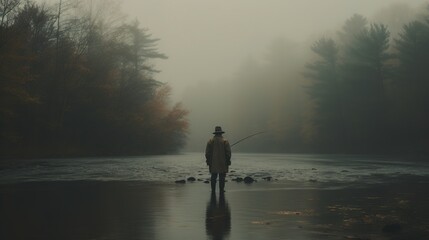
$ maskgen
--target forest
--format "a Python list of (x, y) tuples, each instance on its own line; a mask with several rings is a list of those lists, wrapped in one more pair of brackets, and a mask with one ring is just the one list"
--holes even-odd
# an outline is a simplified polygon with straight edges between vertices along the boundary
[(171, 90), (169, 86), (156, 80), (154, 75), (158, 72), (151, 60), (168, 58), (157, 49), (157, 39), (152, 36), (147, 29), (141, 27), (137, 21), (131, 22), (118, 12), (115, 5), (90, 6), (83, 1), (59, 1), (55, 4), (42, 4), (31, 1), (11, 0), (0, 0), (1, 19), (0, 29), (0, 158), (33, 157), (54, 157), (158, 154), (178, 151), (185, 144), (188, 126), (187, 112), (180, 103), (173, 104), (169, 99)]
[[(352, 15), (334, 32), (322, 33), (311, 41), (298, 43), (284, 38), (275, 39), (267, 49), (265, 58), (249, 57), (235, 76), (218, 85), (212, 84), (212, 88), (222, 87), (223, 100), (215, 106), (207, 100), (206, 106), (212, 109), (223, 109), (221, 114), (224, 118), (232, 141), (256, 132), (266, 132), (236, 147), (234, 151), (308, 153), (403, 154), (425, 153), (429, 152), (429, 70), (427, 66), (429, 59), (429, 8), (412, 11), (403, 5), (394, 5), (371, 20), (359, 14)], [(198, 104), (192, 104), (192, 99), (203, 99), (201, 95), (195, 94), (208, 86), (203, 84), (189, 91), (190, 97), (185, 101), (191, 109), (198, 108)], [(208, 121), (216, 115), (190, 115), (191, 122), (197, 119)], [(217, 93), (207, 93), (205, 99), (215, 99)], [(196, 128), (190, 130), (203, 131)]]
[(307, 65), (307, 75), (312, 80), (307, 90), (313, 102), (315, 110), (314, 121), (317, 125), (319, 146), (332, 152), (335, 148), (355, 152), (427, 151), (429, 144), (429, 114), (428, 110), (429, 102), (429, 72), (425, 66), (429, 59), (429, 18), (405, 24), (396, 38), (391, 39), (387, 25), (373, 23), (369, 24), (365, 18), (359, 15), (355, 15), (346, 21), (339, 34), (339, 39), (323, 38), (315, 42), (311, 50), (320, 58)]

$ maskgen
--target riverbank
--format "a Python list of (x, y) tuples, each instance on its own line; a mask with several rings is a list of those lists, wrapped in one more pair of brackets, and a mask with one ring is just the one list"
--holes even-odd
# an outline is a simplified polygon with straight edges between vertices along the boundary
[(223, 199), (218, 193), (214, 198), (209, 191), (210, 185), (200, 182), (182, 184), (136, 181), (66, 181), (32, 182), (0, 185), (0, 239), (185, 239), (374, 239), (427, 239), (429, 235), (429, 212), (427, 183), (425, 179), (417, 180), (405, 179), (401, 182), (343, 187), (328, 184), (300, 185), (290, 182), (257, 182), (250, 185), (228, 181)]

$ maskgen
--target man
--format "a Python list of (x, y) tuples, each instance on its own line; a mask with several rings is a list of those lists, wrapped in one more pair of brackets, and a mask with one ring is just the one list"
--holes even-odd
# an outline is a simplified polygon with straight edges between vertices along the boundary
[(215, 192), (217, 179), (219, 175), (219, 187), (220, 193), (224, 193), (225, 181), (226, 173), (228, 172), (228, 168), (231, 163), (231, 148), (229, 142), (223, 138), (222, 134), (225, 133), (219, 125), (215, 127), (214, 137), (209, 140), (207, 144), (205, 152), (206, 162), (209, 167), (209, 170), (211, 174), (211, 188), (212, 192)]

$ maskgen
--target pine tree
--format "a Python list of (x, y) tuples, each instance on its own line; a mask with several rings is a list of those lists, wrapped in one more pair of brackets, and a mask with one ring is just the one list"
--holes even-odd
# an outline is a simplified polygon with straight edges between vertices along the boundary
[(324, 145), (324, 150), (332, 151), (346, 148), (347, 141), (347, 134), (344, 115), (344, 109), (343, 88), (340, 81), (338, 73), (338, 61), (339, 49), (333, 39), (323, 38), (313, 44), (311, 48), (314, 53), (316, 53), (319, 59), (313, 63), (307, 65), (308, 71), (306, 75), (312, 79), (312, 83), (308, 88), (308, 92), (314, 101), (316, 109), (316, 115), (315, 124), (317, 125), (320, 132), (320, 144)]
[(387, 137), (386, 129), (387, 125), (385, 84), (388, 77), (389, 68), (388, 63), (392, 56), (388, 53), (389, 43), (389, 33), (386, 26), (379, 24), (371, 24), (369, 28), (365, 28), (359, 33), (354, 35), (349, 42), (344, 45), (344, 52), (342, 56), (341, 73), (342, 82), (344, 81), (347, 106), (346, 115), (349, 116), (349, 124), (348, 129), (354, 130), (351, 137), (356, 141), (354, 145), (364, 147), (360, 151), (374, 151), (375, 146), (388, 145), (384, 141)]

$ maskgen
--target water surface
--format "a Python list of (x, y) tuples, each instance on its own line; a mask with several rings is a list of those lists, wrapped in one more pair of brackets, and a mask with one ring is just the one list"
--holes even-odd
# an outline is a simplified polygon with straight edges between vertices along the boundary
[[(112, 158), (95, 158), (16, 160), (0, 163), (0, 239), (64, 239), (99, 240), (134, 239), (138, 240), (153, 239), (292, 239), (296, 240), (335, 239), (429, 239), (429, 234), (429, 192), (426, 187), (429, 182), (429, 163), (416, 158), (368, 156), (264, 154), (234, 154), (224, 197), (212, 196), (209, 185), (202, 182), (209, 177), (202, 153), (188, 153), (178, 155)], [(234, 177), (252, 176), (258, 182), (251, 184), (233, 182)], [(393, 222), (402, 228), (397, 233), (386, 233), (381, 230)], [(199, 181), (176, 184), (175, 180), (185, 179), (191, 176), (196, 177)], [(264, 177), (272, 177), (272, 181), (265, 181)]]
[[(0, 183), (39, 181), (77, 181), (81, 180), (98, 181), (138, 181), (161, 182), (172, 182), (192, 176), (204, 180), (208, 178), (208, 170), (202, 153), (185, 153), (185, 154), (161, 156), (126, 157), (88, 158), (21, 160), (11, 160), (0, 164)], [(280, 154), (251, 154), (237, 153), (233, 154), (230, 178), (251, 176), (258, 180), (269, 176), (278, 181), (309, 182), (307, 181), (351, 183), (359, 182), (363, 183), (383, 181), (383, 178), (392, 178), (396, 176), (429, 176), (429, 162), (422, 158), (410, 157), (364, 156), (342, 155), (302, 155)]]

